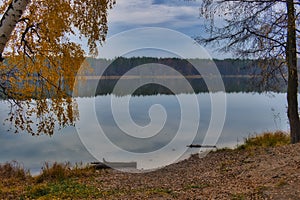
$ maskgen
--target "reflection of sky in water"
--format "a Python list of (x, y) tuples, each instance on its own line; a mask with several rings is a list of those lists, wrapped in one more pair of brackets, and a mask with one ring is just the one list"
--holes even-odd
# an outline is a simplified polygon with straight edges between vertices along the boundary
[[(135, 97), (130, 99), (129, 106), (130, 116), (135, 124), (142, 127), (143, 132), (135, 129), (127, 133), (131, 135), (129, 138), (126, 132), (119, 128), (114, 119), (111, 109), (110, 95), (107, 99), (100, 98), (96, 98), (96, 111), (98, 120), (104, 132), (107, 133), (107, 137), (114, 143), (122, 148), (132, 152), (141, 153), (158, 150), (169, 143), (169, 141), (173, 139), (179, 126), (180, 120), (180, 108), (175, 96), (170, 96), (162, 95), (160, 96), (151, 96), (147, 97), (145, 102), (145, 97)], [(153, 124), (152, 128), (147, 127), (151, 120), (149, 114), (150, 106), (161, 104), (166, 114), (166, 121), (164, 125), (158, 122)], [(153, 121), (156, 118), (161, 118), (160, 113), (154, 111)], [(125, 121), (127, 114), (119, 121)], [(149, 135), (149, 138), (140, 138), (144, 135)], [(121, 102), (124, 97), (119, 99)], [(159, 132), (155, 132), (155, 130), (160, 130)], [(117, 112), (124, 112), (123, 110)]]
[[(279, 129), (287, 130), (288, 127), (286, 113), (286, 99), (285, 94), (280, 94), (266, 95), (247, 93), (231, 93), (227, 95), (227, 115), (224, 128), (217, 145), (219, 147), (229, 146), (232, 147), (236, 145), (237, 141), (241, 141), (250, 134)], [(44, 161), (54, 161), (63, 162), (67, 161), (76, 162), (89, 162), (95, 160), (87, 151), (82, 144), (74, 127), (69, 127), (55, 133), (53, 137), (44, 136), (33, 137), (25, 133), (19, 134), (15, 134), (6, 131), (8, 128), (3, 125), (0, 128), (0, 162), (16, 160), (24, 164), (25, 168), (31, 168), (33, 171), (38, 172)], [(118, 134), (122, 132), (115, 125), (110, 108), (110, 96), (96, 96), (95, 104), (98, 120), (106, 133), (111, 133), (110, 137), (120, 145), (127, 146), (129, 150), (140, 152), (147, 151), (159, 148), (167, 143), (174, 135), (178, 126), (180, 114), (180, 109), (177, 101), (175, 97), (166, 95), (140, 97), (132, 97), (130, 101), (130, 113), (134, 122), (140, 126), (144, 126), (148, 124), (150, 120), (148, 113), (149, 108), (155, 104), (161, 104), (165, 109), (167, 116), (165, 127), (160, 132), (161, 134), (155, 135), (148, 141), (144, 143), (130, 143), (130, 141), (122, 140), (118, 139)], [(201, 143), (208, 126), (210, 118), (210, 101), (209, 94), (203, 93), (197, 95), (200, 107), (200, 121), (198, 135), (193, 143)], [(163, 161), (165, 157), (176, 153), (176, 149), (187, 145), (185, 137), (176, 142), (177, 147), (167, 150), (164, 155), (157, 155), (157, 158)], [(77, 100), (81, 105), (80, 115), (85, 115), (84, 105), (91, 103), (91, 98), (81, 98)], [(8, 111), (7, 104), (0, 102), (0, 109), (1, 112), (0, 119), (3, 122)], [(105, 152), (111, 157), (104, 157), (108, 160), (112, 160), (116, 161), (124, 159), (113, 152)], [(95, 125), (86, 122), (86, 130), (94, 130)], [(198, 123), (190, 119), (184, 119), (190, 123)], [(145, 163), (150, 164), (152, 159), (148, 159)], [(187, 130), (186, 136), (189, 137), (189, 131)], [(119, 97), (121, 101), (123, 97)], [(102, 145), (100, 140), (99, 145)]]

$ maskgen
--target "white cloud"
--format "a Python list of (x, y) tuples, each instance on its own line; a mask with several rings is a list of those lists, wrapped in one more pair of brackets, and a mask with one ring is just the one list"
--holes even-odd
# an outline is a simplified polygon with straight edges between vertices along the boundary
[(167, 26), (174, 25), (178, 22), (177, 26), (178, 25), (183, 26), (189, 26), (191, 23), (186, 23), (186, 19), (191, 20), (197, 20), (199, 15), (199, 11), (197, 6), (191, 6), (187, 3), (184, 7), (184, 5), (160, 4), (152, 4), (152, 0), (118, 0), (115, 7), (109, 12), (109, 18), (108, 20), (111, 27), (116, 23), (131, 26), (131, 25), (138, 26), (148, 26), (160, 24), (166, 24)]

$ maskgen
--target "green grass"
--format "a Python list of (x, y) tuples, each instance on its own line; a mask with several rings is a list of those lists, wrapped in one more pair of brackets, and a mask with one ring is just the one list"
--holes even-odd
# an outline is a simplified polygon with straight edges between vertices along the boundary
[(277, 131), (275, 132), (266, 132), (260, 135), (258, 135), (246, 138), (243, 144), (237, 147), (237, 149), (253, 149), (261, 147), (272, 147), (281, 146), (285, 145), (290, 144), (290, 136), (286, 133), (281, 131)]
[(50, 199), (55, 197), (59, 197), (63, 199), (70, 198), (90, 198), (101, 195), (100, 191), (97, 190), (97, 188), (80, 183), (77, 182), (70, 179), (71, 180), (66, 180), (58, 182), (52, 182), (45, 184), (40, 184), (31, 186), (27, 188), (27, 193), (25, 194), (25, 198), (36, 199), (41, 197)]

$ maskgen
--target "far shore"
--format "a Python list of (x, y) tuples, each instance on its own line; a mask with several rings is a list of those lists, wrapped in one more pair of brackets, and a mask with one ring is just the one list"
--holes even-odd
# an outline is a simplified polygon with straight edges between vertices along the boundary
[[(180, 79), (184, 78), (189, 79), (194, 79), (203, 78), (203, 76), (199, 75), (189, 75), (185, 76), (171, 75), (135, 75), (117, 76), (96, 76), (88, 75), (86, 76), (77, 76), (78, 79), (83, 78), (81, 79), (92, 80), (117, 80), (121, 78), (124, 79), (128, 80), (135, 79), (143, 79), (147, 78), (160, 79)], [(254, 76), (250, 75), (223, 75), (220, 77), (227, 78), (251, 78)], [(215, 76), (207, 76), (208, 78), (212, 78), (219, 77), (214, 75)]]

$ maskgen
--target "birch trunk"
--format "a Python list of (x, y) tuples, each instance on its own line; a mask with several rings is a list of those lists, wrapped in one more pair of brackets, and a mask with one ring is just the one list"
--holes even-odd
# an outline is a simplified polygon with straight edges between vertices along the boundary
[(27, 6), (30, 2), (32, 0), (13, 0), (8, 7), (2, 18), (0, 22), (0, 62), (4, 61), (2, 55), (5, 47), (13, 31), (21, 17)]

